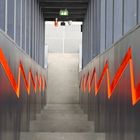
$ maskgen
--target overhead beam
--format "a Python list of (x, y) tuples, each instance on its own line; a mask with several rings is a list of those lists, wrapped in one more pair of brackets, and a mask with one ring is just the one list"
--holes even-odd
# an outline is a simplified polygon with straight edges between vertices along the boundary
[[(77, 21), (82, 22), (83, 20), (83, 18), (72, 18), (70, 19), (60, 18), (57, 20), (62, 21), (68, 21), (72, 20), (73, 21)], [(54, 21), (54, 18), (44, 18), (44, 21)]]
[(86, 3), (63, 3), (55, 2), (57, 3), (51, 2), (49, 3), (43, 2), (40, 3), (41, 8), (49, 8), (54, 9), (58, 8), (61, 9), (65, 8), (70, 9), (68, 8), (73, 9), (87, 9), (88, 4)]
[(90, 1), (88, 0), (38, 0), (41, 2), (48, 2), (46, 3), (53, 2), (66, 2), (64, 3), (68, 2), (67, 3), (71, 2), (76, 3), (74, 2), (84, 3), (88, 3)]
[[(85, 14), (86, 13), (86, 9), (80, 10), (82, 9), (68, 9), (69, 13), (72, 14)], [(60, 9), (58, 8), (54, 9), (56, 10), (47, 8), (42, 8), (42, 10), (41, 8), (42, 12), (47, 14), (48, 12), (48, 14), (51, 13), (59, 13)]]
[[(63, 17), (58, 14), (60, 13), (51, 13), (47, 14), (49, 13), (44, 13), (43, 16), (45, 17), (49, 17), (47, 16), (52, 17)], [(73, 14), (68, 14), (70, 15), (66, 17), (84, 17), (86, 15), (84, 14), (77, 14), (71, 13)]]
[(73, 18), (81, 18), (79, 19), (84, 18), (84, 15), (71, 15), (66, 17), (60, 16), (56, 14), (51, 14), (53, 15), (48, 14), (50, 15), (44, 14), (44, 18), (55, 18), (53, 19), (58, 18), (70, 19)]

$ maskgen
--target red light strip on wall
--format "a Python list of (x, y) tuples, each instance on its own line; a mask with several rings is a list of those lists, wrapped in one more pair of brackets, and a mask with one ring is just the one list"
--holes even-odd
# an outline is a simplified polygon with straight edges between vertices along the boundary
[(31, 86), (31, 80), (32, 82), (35, 93), (37, 92), (37, 88), (38, 88), (40, 92), (42, 87), (43, 92), (45, 89), (46, 85), (46, 81), (45, 77), (43, 81), (42, 76), (39, 77), (37, 73), (36, 74), (34, 79), (32, 72), (32, 71), (30, 68), (28, 75), (28, 80), (26, 77), (25, 71), (23, 66), (21, 62), (20, 63), (18, 69), (18, 81), (16, 81), (13, 74), (11, 69), (10, 68), (6, 58), (4, 54), (2, 49), (0, 47), (0, 63), (2, 66), (6, 75), (8, 78), (13, 89), (15, 93), (18, 98), (20, 97), (20, 78), (22, 74), (24, 81), (25, 85), (28, 95), (30, 94)]
[[(92, 85), (93, 79), (94, 81), (94, 85), (95, 95), (97, 95), (100, 88), (102, 82), (105, 75), (107, 76), (107, 92), (108, 98), (109, 100), (113, 93), (113, 92), (115, 89), (123, 73), (129, 64), (130, 72), (130, 81), (131, 87), (132, 101), (132, 105), (135, 105), (140, 99), (140, 83), (138, 83), (135, 87), (134, 70), (134, 69), (132, 57), (132, 50), (133, 49), (129, 48), (123, 59), (121, 64), (116, 72), (114, 77), (113, 78), (112, 83), (110, 83), (110, 82), (109, 65), (107, 61), (106, 62), (105, 64), (102, 72), (98, 82), (97, 83), (96, 69), (94, 68), (90, 76), (85, 76), (82, 78), (80, 86), (84, 86), (82, 87), (81, 88), (84, 93), (86, 91), (86, 87), (88, 86), (88, 90), (89, 94), (91, 91)], [(84, 84), (85, 78), (88, 77), (88, 84)]]

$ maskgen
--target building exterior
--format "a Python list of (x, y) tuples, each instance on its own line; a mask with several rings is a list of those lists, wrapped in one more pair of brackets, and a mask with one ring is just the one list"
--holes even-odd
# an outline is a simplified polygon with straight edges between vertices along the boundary
[(48, 45), (48, 52), (51, 53), (79, 53), (79, 46), (80, 46), (82, 42), (82, 38), (81, 25), (83, 23), (79, 22), (73, 22), (72, 25), (68, 25), (67, 21), (66, 24), (66, 26), (61, 26), (59, 21), (59, 26), (57, 27), (54, 26), (54, 22), (46, 22), (46, 36), (45, 34), (46, 42), (45, 40), (47, 47)]

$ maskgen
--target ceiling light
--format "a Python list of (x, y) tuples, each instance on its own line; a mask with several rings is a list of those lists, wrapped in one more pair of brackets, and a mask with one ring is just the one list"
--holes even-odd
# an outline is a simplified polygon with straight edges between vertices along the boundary
[(60, 16), (68, 16), (69, 14), (68, 10), (66, 9), (62, 10), (62, 8), (59, 13)]

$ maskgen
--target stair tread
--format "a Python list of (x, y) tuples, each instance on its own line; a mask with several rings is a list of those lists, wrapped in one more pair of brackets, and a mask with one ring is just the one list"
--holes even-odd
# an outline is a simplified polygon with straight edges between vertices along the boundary
[(57, 109), (61, 110), (66, 109), (81, 109), (79, 105), (80, 104), (47, 104), (44, 108), (44, 110), (49, 109)]
[(37, 119), (33, 121), (30, 122), (30, 127), (29, 132), (22, 132), (20, 136), (21, 139), (20, 140), (52, 140), (105, 140), (105, 134), (103, 133), (95, 133), (94, 130), (94, 123), (90, 121), (88, 121), (87, 116), (82, 110), (79, 106), (78, 104), (50, 104), (46, 106), (43, 109), (40, 114), (37, 114)]
[(21, 137), (20, 135), (21, 140), (45, 140), (49, 139), (47, 140), (105, 140), (105, 134), (103, 133), (42, 133), (38, 132), (34, 133), (35, 132), (30, 132), (28, 133), (21, 133)]
[(79, 122), (75, 121), (69, 121), (63, 120), (65, 121), (49, 121), (51, 122), (47, 121), (48, 122), (41, 121), (37, 121), (31, 122), (30, 128), (30, 132), (31, 131), (37, 132), (35, 131), (44, 132), (90, 132), (92, 131), (93, 133), (94, 129), (94, 124), (90, 122), (82, 121), (84, 122), (80, 121)]
[(63, 113), (63, 114), (67, 113), (71, 114), (69, 113), (74, 114), (83, 114), (85, 113), (81, 110), (55, 110), (47, 109), (49, 110), (44, 110), (40, 112), (43, 113)]
[(62, 120), (67, 119), (68, 121), (68, 119), (83, 120), (87, 120), (87, 115), (83, 114), (84, 115), (78, 114), (71, 113), (73, 114), (67, 113), (51, 113), (47, 114), (48, 113), (44, 114), (38, 114), (37, 116), (37, 120)]
[(84, 123), (82, 122), (87, 123), (88, 123), (85, 118), (68, 118), (64, 117), (66, 118), (56, 118), (44, 119), (40, 119), (34, 120), (29, 123), (33, 124), (31, 123), (37, 123), (35, 122), (40, 123), (54, 123), (52, 122), (56, 123), (58, 122), (61, 123), (72, 122), (73, 124), (73, 122), (77, 123), (75, 122), (80, 123)]

